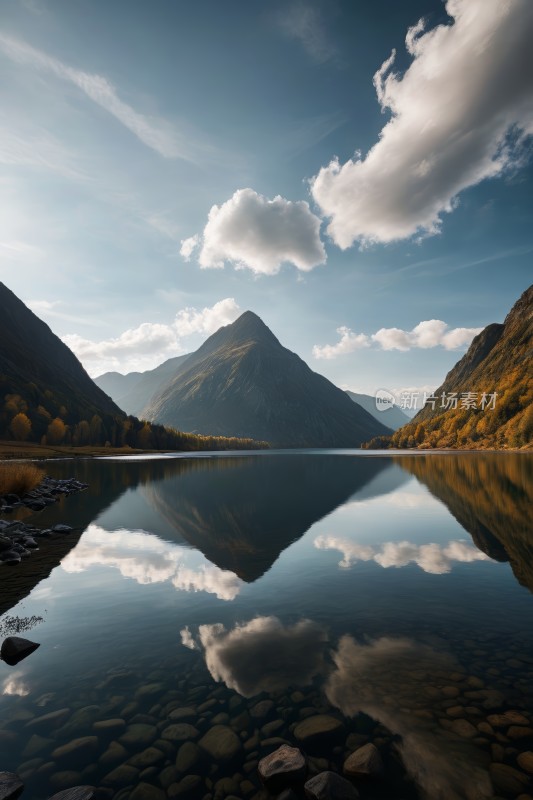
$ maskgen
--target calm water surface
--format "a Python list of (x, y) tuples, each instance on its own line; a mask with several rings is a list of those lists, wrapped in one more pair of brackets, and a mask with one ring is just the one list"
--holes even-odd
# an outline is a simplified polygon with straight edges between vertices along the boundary
[(17, 567), (0, 571), (0, 632), (7, 636), (22, 622), (41, 648), (14, 668), (0, 662), (0, 769), (18, 771), (26, 781), (24, 800), (38, 800), (82, 782), (102, 787), (102, 798), (252, 798), (260, 791), (256, 762), (284, 741), (301, 746), (310, 756), (310, 771), (341, 770), (345, 756), (369, 740), (378, 744), (387, 768), (381, 782), (357, 784), (362, 798), (458, 800), (462, 798), (520, 797), (532, 791), (533, 752), (533, 606), (532, 455), (522, 454), (363, 455), (345, 451), (50, 462), (48, 474), (85, 480), (91, 487), (30, 518), (39, 528), (63, 521), (80, 528), (77, 534), (43, 541), (39, 552)]

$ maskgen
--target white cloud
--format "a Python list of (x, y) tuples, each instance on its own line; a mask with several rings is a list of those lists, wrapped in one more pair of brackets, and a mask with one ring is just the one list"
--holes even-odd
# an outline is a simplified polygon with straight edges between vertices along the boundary
[(122, 530), (111, 532), (91, 523), (77, 545), (62, 562), (62, 568), (69, 573), (81, 573), (94, 566), (116, 568), (123, 577), (132, 579), (142, 585), (169, 582), (178, 590), (189, 592), (204, 592), (215, 595), (219, 600), (232, 601), (239, 593), (243, 582), (231, 572), (221, 569), (206, 562), (193, 567), (185, 563), (190, 555), (189, 550), (161, 540), (157, 536), (140, 531)]
[(186, 627), (180, 631), (181, 641), (182, 645), (192, 650), (199, 649), (190, 631), (188, 626), (184, 626)]
[(89, 73), (76, 69), (16, 38), (0, 33), (0, 48), (4, 54), (16, 63), (29, 65), (39, 70), (48, 72), (75, 85), (89, 98), (117, 119), (147, 146), (166, 158), (189, 158), (186, 149), (182, 147), (176, 134), (168, 123), (163, 120), (141, 114), (119, 98), (114, 87), (106, 78), (95, 73)]
[[(221, 623), (199, 626), (199, 639), (205, 655), (206, 665), (215, 681), (223, 681), (228, 687), (249, 698), (262, 692), (278, 692), (293, 684), (301, 686), (311, 683), (312, 679), (325, 670), (324, 654), (328, 636), (322, 625), (305, 619), (286, 626), (276, 617), (257, 617), (247, 622), (235, 625), (229, 632)], [(185, 635), (184, 646), (191, 647), (189, 637)]]
[[(199, 263), (202, 268), (223, 268), (225, 260), (231, 262), (238, 268), (246, 267), (259, 274), (273, 275), (279, 272), (281, 265), (287, 261), (303, 271), (308, 271), (326, 261), (326, 253), (320, 237), (320, 219), (312, 213), (306, 201), (289, 201), (277, 195), (272, 201), (248, 188), (236, 191), (230, 199), (220, 206), (215, 205), (211, 208), (203, 234)], [(184, 241), (190, 242), (193, 237)]]
[(356, 334), (345, 326), (337, 327), (337, 332), (341, 337), (338, 343), (334, 345), (326, 345), (322, 346), (316, 345), (313, 348), (313, 356), (318, 359), (333, 359), (341, 355), (347, 354), (370, 346), (370, 338), (364, 334)]
[(337, 49), (326, 33), (325, 23), (318, 8), (314, 7), (308, 2), (293, 2), (283, 8), (277, 18), (277, 22), (280, 29), (286, 36), (299, 42), (314, 61), (321, 64), (331, 60), (337, 55)]
[(64, 336), (63, 341), (78, 357), (90, 374), (97, 375), (108, 370), (118, 370), (130, 371), (155, 367), (166, 358), (184, 353), (185, 349), (181, 340), (196, 333), (209, 335), (222, 326), (232, 322), (242, 313), (234, 298), (226, 298), (200, 310), (191, 307), (180, 310), (171, 324), (154, 323), (143, 323), (136, 328), (127, 330), (116, 337), (105, 340), (93, 341), (74, 334)]
[(444, 574), (450, 572), (454, 563), (470, 563), (476, 561), (490, 561), (489, 557), (477, 548), (463, 541), (452, 541), (444, 546), (433, 543), (418, 545), (407, 541), (389, 542), (384, 543), (378, 548), (368, 545), (360, 544), (349, 539), (327, 535), (321, 535), (315, 539), (314, 545), (318, 549), (329, 550), (338, 550), (344, 556), (338, 566), (348, 568), (358, 561), (373, 561), (384, 568), (397, 567), (403, 567), (412, 563), (416, 564), (425, 572), (432, 574)]
[(180, 253), (186, 261), (190, 261), (192, 255), (195, 250), (198, 246), (200, 242), (200, 238), (198, 234), (197, 234), (182, 240), (181, 241)]
[[(497, 176), (520, 160), (524, 136), (533, 133), (533, 112), (531, 104), (532, 72), (528, 67), (533, 29), (533, 4), (528, 0), (448, 0), (445, 7), (454, 24), (440, 25), (424, 33), (423, 20), (407, 32), (406, 47), (414, 59), (402, 77), (391, 72), (395, 52), (373, 76), (377, 96), (383, 111), (390, 112), (391, 118), (381, 131), (378, 141), (364, 157), (359, 154), (342, 165), (336, 158), (311, 181), (312, 196), (330, 221), (328, 232), (338, 246), (345, 250), (357, 240), (364, 242), (390, 242), (420, 233), (433, 234), (439, 231), (443, 212), (452, 212), (461, 191), (489, 177)], [(510, 143), (510, 132), (515, 140), (515, 148)]]
[(340, 341), (333, 345), (314, 345), (313, 350), (313, 356), (318, 359), (333, 359), (361, 348), (368, 347), (372, 342), (378, 345), (384, 350), (398, 350), (405, 351), (415, 348), (426, 349), (441, 346), (448, 350), (453, 350), (468, 345), (477, 334), (481, 332), (482, 328), (459, 328), (449, 329), (447, 324), (440, 320), (429, 320), (421, 322), (410, 331), (397, 328), (382, 328), (370, 336), (355, 333), (349, 328), (345, 326), (338, 328), (336, 332), (341, 335)]

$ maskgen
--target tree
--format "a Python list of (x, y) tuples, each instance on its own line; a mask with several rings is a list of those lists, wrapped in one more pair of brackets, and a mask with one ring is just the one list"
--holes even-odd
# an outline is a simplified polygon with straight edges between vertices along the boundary
[(65, 423), (57, 416), (49, 425), (47, 430), (46, 439), (47, 444), (61, 444), (65, 438), (66, 430)]
[(19, 412), (12, 420), (10, 424), (10, 430), (14, 438), (18, 441), (28, 441), (31, 430), (31, 421), (23, 412)]

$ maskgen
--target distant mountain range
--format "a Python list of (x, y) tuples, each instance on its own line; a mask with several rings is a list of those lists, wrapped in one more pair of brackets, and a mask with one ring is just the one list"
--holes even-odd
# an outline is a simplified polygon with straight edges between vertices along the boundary
[(475, 337), (466, 353), (447, 375), (443, 383), (434, 393), (434, 402), (426, 404), (408, 424), (397, 430), (389, 440), (378, 439), (368, 445), (372, 447), (397, 447), (490, 449), (530, 447), (533, 441), (533, 287), (530, 286), (517, 301), (502, 324), (491, 324)]
[(275, 447), (357, 447), (369, 437), (390, 434), (392, 430), (375, 418), (324, 377), (312, 371), (302, 359), (284, 347), (256, 314), (248, 310), (233, 323), (218, 330), (194, 353), (172, 360), (130, 382), (129, 374), (122, 383), (116, 374), (107, 373), (96, 379), (97, 384), (124, 393), (120, 399), (122, 405), (149, 420), (186, 431), (216, 435), (234, 435), (269, 441)]
[(377, 410), (375, 397), (369, 395), (356, 393), (348, 390), (346, 393), (350, 398), (378, 420), (380, 422), (390, 428), (394, 431), (410, 422), (411, 418), (395, 405), (384, 410)]

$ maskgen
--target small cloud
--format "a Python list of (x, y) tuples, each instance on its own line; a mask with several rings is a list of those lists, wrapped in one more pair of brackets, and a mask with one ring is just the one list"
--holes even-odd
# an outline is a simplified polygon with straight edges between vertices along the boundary
[(446, 323), (440, 320), (428, 320), (421, 322), (411, 330), (407, 331), (399, 328), (382, 328), (369, 336), (365, 334), (356, 334), (349, 328), (344, 326), (337, 329), (337, 333), (341, 335), (340, 341), (333, 345), (314, 345), (313, 350), (313, 356), (318, 359), (333, 359), (361, 348), (369, 347), (373, 343), (378, 345), (383, 350), (394, 350), (407, 351), (413, 348), (426, 349), (442, 346), (447, 350), (454, 350), (469, 345), (474, 337), (481, 332), (484, 328), (469, 328), (463, 327), (450, 329)]
[(28, 696), (30, 693), (29, 685), (22, 680), (23, 674), (22, 672), (15, 672), (3, 681), (2, 686), (2, 694), (7, 695), (22, 697)]
[(199, 648), (194, 639), (187, 625), (186, 627), (180, 631), (181, 641), (182, 645), (189, 649), (194, 650)]
[(325, 20), (316, 5), (304, 1), (300, 2), (292, 2), (284, 6), (275, 19), (282, 33), (289, 38), (298, 41), (312, 60), (319, 64), (323, 64), (337, 57), (338, 51), (328, 35)]
[(258, 274), (271, 275), (278, 273), (283, 263), (291, 263), (302, 271), (309, 271), (326, 261), (326, 253), (320, 237), (320, 219), (312, 213), (306, 201), (289, 201), (277, 195), (272, 201), (248, 188), (236, 191), (232, 197), (220, 206), (215, 205), (211, 208), (203, 234), (199, 263), (202, 268), (222, 268), (225, 261), (231, 262), (238, 268), (247, 268)]
[(192, 255), (199, 245), (200, 241), (200, 236), (197, 234), (187, 238), (181, 240), (180, 254), (184, 259), (186, 261), (190, 261)]

